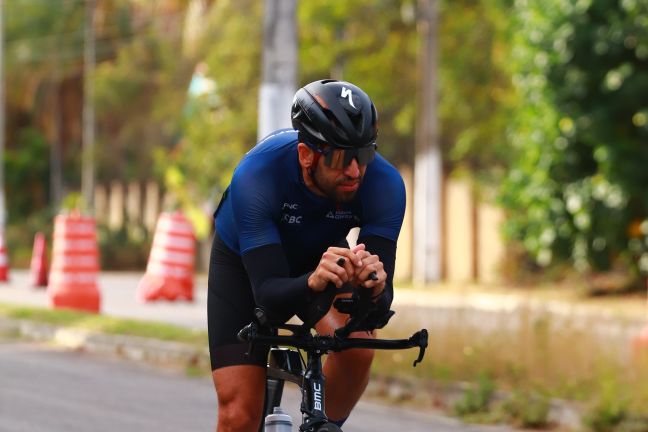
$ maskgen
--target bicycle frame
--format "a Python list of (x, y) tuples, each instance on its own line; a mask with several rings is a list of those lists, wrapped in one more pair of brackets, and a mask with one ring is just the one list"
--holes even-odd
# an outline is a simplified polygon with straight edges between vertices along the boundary
[[(303, 359), (298, 351), (284, 348), (273, 347), (270, 351), (266, 383), (266, 398), (263, 418), (273, 412), (274, 407), (280, 406), (285, 381), (293, 382), (299, 386), (302, 394), (301, 410), (303, 414), (302, 423), (300, 430), (306, 431), (315, 430), (319, 426), (328, 422), (325, 412), (325, 378), (322, 372), (321, 356), (325, 353), (321, 352), (313, 353), (308, 357), (306, 369), (304, 369)], [(263, 432), (263, 420), (258, 431)], [(295, 363), (295, 358), (299, 358), (299, 363)]]

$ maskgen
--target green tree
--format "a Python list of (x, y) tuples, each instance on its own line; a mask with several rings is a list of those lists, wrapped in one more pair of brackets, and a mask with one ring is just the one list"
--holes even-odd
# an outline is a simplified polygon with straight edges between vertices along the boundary
[(526, 0), (516, 2), (516, 28), (514, 44), (516, 74), (514, 78), (523, 102), (515, 117), (511, 138), (518, 155), (518, 161), (503, 187), (502, 201), (511, 211), (506, 233), (522, 243), (540, 265), (569, 260), (580, 270), (608, 270), (618, 263), (648, 271), (648, 195), (645, 188), (648, 183), (648, 148), (645, 144), (648, 133), (648, 113), (645, 96), (648, 90), (648, 4), (642, 1), (626, 0)]
[(461, 169), (479, 180), (493, 183), (502, 179), (510, 163), (510, 150), (506, 138), (506, 133), (513, 108), (517, 102), (516, 93), (512, 85), (509, 66), (511, 26), (509, 18), (511, 7), (511, 0), (451, 0), (440, 2), (439, 46), (440, 51), (439, 114), (442, 147), (446, 155), (446, 163), (449, 170)]
[(110, 14), (113, 25), (120, 25), (124, 33), (115, 44), (114, 57), (98, 63), (94, 79), (96, 98), (98, 134), (97, 159), (99, 180), (105, 182), (116, 179), (129, 180), (150, 180), (154, 175), (153, 153), (155, 149), (172, 149), (178, 139), (182, 109), (186, 95), (186, 86), (195, 60), (182, 52), (183, 28), (186, 7), (183, 1), (169, 2), (162, 11), (153, 3), (137, 3), (130, 1), (123, 1), (114, 6)]

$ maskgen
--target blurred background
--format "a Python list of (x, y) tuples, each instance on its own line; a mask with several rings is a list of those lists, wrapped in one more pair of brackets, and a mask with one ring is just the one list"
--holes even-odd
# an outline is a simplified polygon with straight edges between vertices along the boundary
[[(587, 420), (591, 430), (648, 431), (648, 368), (631, 353), (629, 340), (644, 323), (646, 278), (648, 271), (648, 0), (189, 0), (0, 0), (1, 59), (4, 87), (0, 116), (4, 123), (1, 216), (11, 267), (28, 268), (35, 234), (42, 231), (51, 239), (54, 215), (77, 208), (96, 217), (102, 270), (145, 270), (159, 212), (180, 210), (191, 220), (199, 241), (197, 271), (205, 273), (214, 210), (239, 160), (273, 124), (271, 110), (281, 126), (288, 124), (291, 94), (302, 85), (326, 77), (351, 81), (370, 94), (380, 112), (379, 151), (402, 172), (408, 191), (408, 210), (399, 242), (396, 279), (412, 309), (401, 315), (396, 337), (407, 327), (431, 326), (434, 342), (430, 349), (434, 359), (408, 376), (422, 382), (449, 383), (464, 380), (478, 383), (455, 408), (459, 414), (480, 413), (494, 392), (493, 379), (514, 393), (507, 408), (521, 425), (546, 427), (549, 396), (596, 403)], [(413, 285), (432, 293), (452, 287), (491, 287), (499, 296), (445, 308), (447, 299), (406, 293)], [(411, 369), (401, 354), (387, 354), (377, 359), (377, 372), (389, 376)], [(551, 303), (556, 293), (570, 292), (587, 301), (584, 310)], [(540, 292), (546, 302), (517, 304), (508, 294), (521, 292)], [(617, 294), (599, 310), (601, 294)], [(648, 346), (648, 326), (642, 344)]]
[[(416, 155), (433, 148), (441, 159), (431, 203), (410, 199), (406, 223), (399, 243), (399, 280), (412, 279), (418, 229), (413, 214), (427, 207), (439, 209), (439, 239), (434, 246), (439, 270), (421, 280), (491, 281), (528, 281), (537, 278), (580, 277), (595, 289), (639, 289), (644, 283), (648, 262), (648, 105), (648, 6), (644, 0), (463, 1), (361, 0), (352, 2), (313, 0), (293, 3), (296, 56), (296, 87), (326, 76), (359, 84), (374, 100), (380, 112), (379, 151), (402, 171), (411, 197), (426, 184), (414, 185)], [(200, 238), (208, 244), (211, 214), (239, 159), (256, 141), (264, 43), (263, 2), (214, 0), (4, 0), (3, 53), (5, 92), (4, 178), (6, 197), (6, 243), (13, 267), (27, 267), (34, 233), (50, 230), (53, 214), (82, 205), (93, 211), (99, 223), (102, 269), (142, 269), (145, 265), (158, 211), (181, 207), (192, 220)], [(436, 14), (425, 13), (434, 4)]]

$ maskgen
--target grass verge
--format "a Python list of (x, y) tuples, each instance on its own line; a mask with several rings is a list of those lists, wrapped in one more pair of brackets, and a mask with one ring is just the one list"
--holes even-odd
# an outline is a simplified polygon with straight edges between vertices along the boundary
[[(381, 332), (381, 337), (402, 337), (422, 327), (427, 327), (430, 334), (429, 345), (424, 362), (414, 369), (410, 363), (416, 356), (415, 352), (385, 351), (375, 353), (374, 376), (396, 376), (418, 382), (419, 393), (412, 392), (412, 397), (453, 412), (471, 422), (505, 422), (528, 428), (548, 428), (552, 426), (549, 416), (550, 400), (568, 400), (583, 417), (583, 430), (618, 432), (648, 432), (648, 405), (648, 346), (640, 350), (633, 350), (632, 339), (638, 332), (635, 324), (603, 314), (576, 314), (569, 311), (557, 313), (545, 308), (516, 307), (509, 310), (493, 311), (463, 308), (409, 309)], [(456, 394), (452, 400), (440, 400), (439, 395), (453, 388)], [(466, 384), (458, 390), (457, 383)]]
[(180, 342), (197, 346), (207, 346), (207, 331), (196, 331), (165, 323), (154, 322), (112, 317), (79, 311), (59, 309), (55, 310), (35, 307), (13, 305), (0, 303), (0, 315), (10, 319), (25, 320), (108, 334), (136, 336), (176, 342)]

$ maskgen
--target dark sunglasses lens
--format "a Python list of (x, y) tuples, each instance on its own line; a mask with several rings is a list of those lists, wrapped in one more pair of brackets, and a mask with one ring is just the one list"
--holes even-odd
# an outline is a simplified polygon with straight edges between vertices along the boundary
[(367, 165), (373, 161), (375, 157), (375, 146), (368, 146), (370, 147), (365, 147), (357, 149), (357, 160), (359, 165)]
[(333, 150), (325, 154), (324, 162), (329, 167), (335, 169), (342, 169), (350, 165), (353, 159), (355, 158), (359, 165), (363, 166), (372, 162), (375, 157), (375, 147), (372, 146), (355, 149), (343, 149)]
[(345, 163), (346, 157), (345, 150), (332, 150), (327, 153), (324, 160), (325, 165), (333, 169), (341, 169), (345, 167)]

